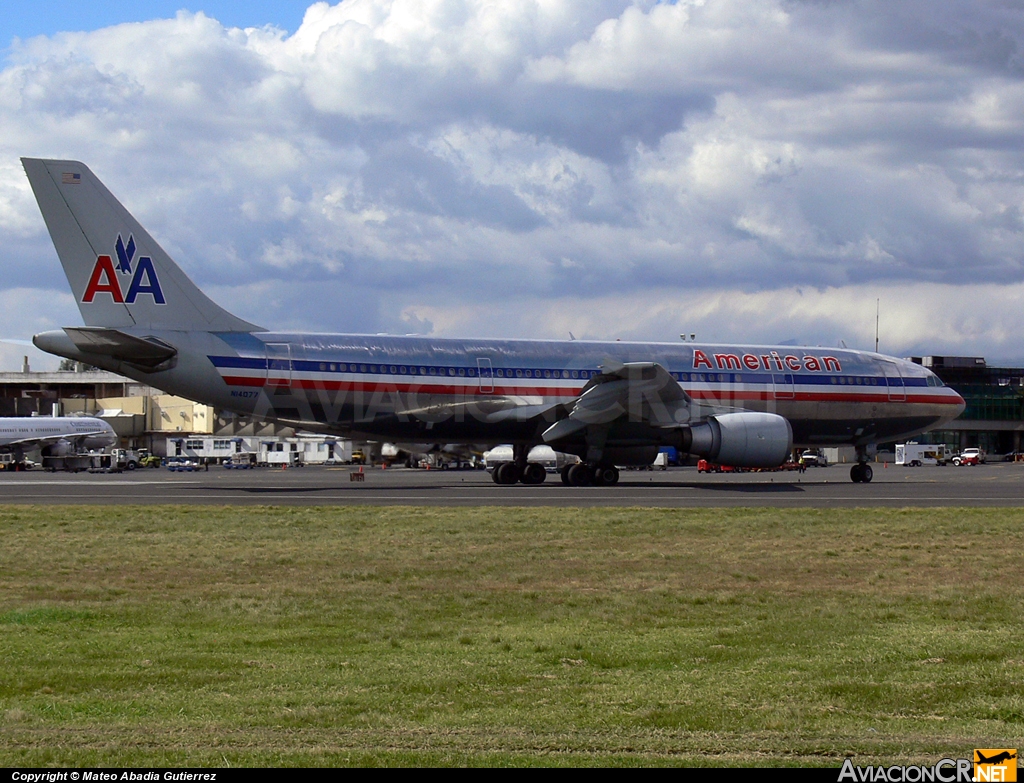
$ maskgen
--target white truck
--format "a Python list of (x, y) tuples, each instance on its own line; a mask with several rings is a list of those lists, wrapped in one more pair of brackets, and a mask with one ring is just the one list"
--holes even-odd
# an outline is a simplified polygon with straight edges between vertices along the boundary
[(944, 444), (920, 444), (913, 441), (896, 445), (895, 458), (895, 464), (913, 467), (919, 467), (925, 465), (945, 465), (951, 457)]
[(804, 451), (800, 457), (800, 463), (805, 467), (828, 467), (828, 461), (826, 457), (820, 450), (810, 449)]

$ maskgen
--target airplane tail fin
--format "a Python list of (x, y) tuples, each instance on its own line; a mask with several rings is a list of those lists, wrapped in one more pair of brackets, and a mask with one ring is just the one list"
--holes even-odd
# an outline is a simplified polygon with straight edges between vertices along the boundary
[(169, 256), (84, 164), (74, 161), (22, 158), (22, 162), (60, 260), (86, 325), (102, 327), (144, 327), (173, 330), (234, 331), (257, 331), (259, 327), (236, 317), (216, 304), (201, 292)]

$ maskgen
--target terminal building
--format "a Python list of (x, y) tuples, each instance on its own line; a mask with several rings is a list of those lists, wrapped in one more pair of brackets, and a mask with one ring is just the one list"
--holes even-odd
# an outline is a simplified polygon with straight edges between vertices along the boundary
[(1024, 430), (1024, 368), (989, 367), (984, 357), (924, 356), (910, 359), (930, 369), (947, 385), (955, 390), (965, 399), (966, 407), (962, 415), (944, 429), (932, 431), (918, 438), (919, 442), (948, 444), (959, 450), (978, 446), (993, 455), (1020, 452)]

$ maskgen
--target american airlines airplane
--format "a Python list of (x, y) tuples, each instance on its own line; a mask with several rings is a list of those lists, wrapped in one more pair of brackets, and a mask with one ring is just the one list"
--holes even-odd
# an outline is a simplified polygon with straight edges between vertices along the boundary
[(16, 462), (22, 462), (25, 452), (39, 448), (45, 456), (65, 456), (79, 452), (105, 448), (117, 442), (117, 436), (109, 423), (101, 419), (90, 417), (6, 417), (0, 418), (0, 453), (13, 453)]
[(794, 446), (855, 446), (858, 459), (850, 474), (854, 482), (871, 481), (870, 459), (879, 442), (905, 438), (953, 420), (965, 408), (963, 399), (927, 369), (910, 362), (869, 352), (784, 346), (485, 339), (273, 332), (234, 316), (207, 298), (85, 165), (81, 162), (24, 158), (23, 164), (85, 324), (37, 334), (32, 341), (42, 350), (117, 372), (170, 392), (223, 409), (310, 430), (398, 442), (514, 444), (514, 459), (493, 474), (497, 484), (538, 484), (546, 478), (543, 466), (527, 461), (531, 447), (543, 443), (582, 459), (563, 474), (563, 482), (576, 485), (609, 485), (618, 481), (617, 465), (649, 465), (663, 446), (733, 466), (770, 467), (783, 463)]

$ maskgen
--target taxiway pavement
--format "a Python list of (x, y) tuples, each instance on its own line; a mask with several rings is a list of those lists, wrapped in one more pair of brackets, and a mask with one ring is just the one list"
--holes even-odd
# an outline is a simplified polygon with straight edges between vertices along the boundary
[(1024, 464), (994, 463), (975, 467), (930, 467), (914, 468), (874, 465), (874, 480), (869, 484), (852, 484), (847, 465), (808, 469), (805, 473), (787, 472), (703, 475), (690, 468), (661, 471), (624, 471), (615, 487), (567, 487), (553, 474), (540, 486), (497, 486), (485, 471), (436, 471), (366, 468), (361, 483), (350, 479), (351, 468), (315, 467), (237, 471), (212, 466), (209, 471), (181, 473), (152, 469), (110, 475), (47, 473), (38, 470), (19, 473), (0, 473), (0, 502), (24, 504), (78, 504), (379, 505), (485, 506), (571, 506), (706, 507), (757, 506), (782, 507), (959, 506), (985, 507), (1024, 506)]

